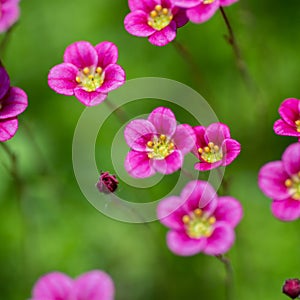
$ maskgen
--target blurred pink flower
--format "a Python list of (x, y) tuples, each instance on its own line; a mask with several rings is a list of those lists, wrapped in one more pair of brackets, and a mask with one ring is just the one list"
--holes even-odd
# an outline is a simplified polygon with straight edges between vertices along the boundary
[(101, 172), (100, 175), (100, 177), (96, 185), (99, 191), (107, 194), (112, 193), (117, 189), (119, 182), (116, 177), (116, 176), (111, 174), (108, 172)]
[(287, 147), (282, 156), (282, 160), (270, 162), (264, 165), (259, 172), (258, 181), (259, 186), (265, 195), (273, 200), (271, 208), (275, 217), (283, 221), (291, 221), (300, 218), (300, 143), (295, 143)]
[(287, 279), (284, 284), (282, 288), (282, 292), (286, 295), (292, 299), (299, 298), (300, 298), (300, 281), (298, 278), (294, 278), (292, 279)]
[(239, 0), (171, 0), (171, 2), (179, 7), (186, 8), (187, 10), (186, 12), (187, 16), (191, 22), (196, 23), (201, 23), (205, 22), (211, 18), (219, 8), (219, 7), (228, 6), (238, 1)]
[(145, 178), (153, 175), (157, 172), (164, 174), (170, 174), (180, 169), (183, 163), (184, 155), (190, 152), (195, 143), (195, 136), (192, 127), (186, 124), (177, 125), (175, 116), (170, 109), (163, 107), (159, 107), (151, 112), (147, 120), (141, 119), (131, 121), (126, 127), (124, 133), (125, 139), (131, 150), (128, 154), (125, 161), (125, 167), (127, 171), (131, 176), (139, 178)]
[(70, 96), (73, 95), (86, 106), (93, 106), (103, 102), (106, 98), (108, 93), (124, 84), (125, 80), (125, 71), (116, 63), (118, 58), (118, 49), (112, 42), (102, 42), (94, 47), (88, 42), (84, 41), (80, 41), (72, 44), (67, 47), (64, 54), (64, 63), (54, 66), (50, 71), (48, 77), (48, 84), (57, 93)]
[(0, 0), (0, 33), (7, 31), (19, 18), (20, 13), (19, 4), (19, 0)]
[(201, 161), (195, 164), (195, 169), (202, 171), (205, 171), (222, 166), (226, 166), (230, 164), (239, 154), (241, 150), (240, 144), (235, 140), (230, 138), (230, 131), (227, 125), (220, 123), (213, 123), (206, 128), (203, 126), (198, 126), (194, 127), (194, 131), (196, 135), (196, 142), (195, 146), (192, 151), (197, 158)]
[(10, 80), (8, 75), (6, 71), (3, 67), (0, 67), (0, 142), (4, 142), (10, 139), (15, 135), (18, 128), (18, 121), (17, 116), (23, 112), (27, 108), (28, 104), (27, 96), (25, 92), (21, 89), (17, 87), (10, 87)]
[(291, 98), (284, 100), (281, 104), (279, 108), (279, 114), (281, 117), (281, 119), (277, 120), (274, 125), (274, 130), (276, 134), (286, 136), (294, 136), (300, 139), (300, 100), (294, 98)]
[(31, 300), (110, 300), (114, 299), (114, 285), (112, 279), (105, 273), (101, 271), (95, 270), (87, 273), (83, 274), (75, 279), (74, 280), (62, 273), (58, 272), (54, 272), (44, 275), (38, 280), (33, 288)]
[(128, 0), (129, 6), (131, 11), (125, 18), (124, 22), (125, 28), (132, 35), (140, 37), (148, 37), (149, 42), (157, 46), (163, 46), (174, 40), (176, 36), (177, 28), (184, 26), (189, 21), (185, 13), (185, 9), (179, 8), (173, 5), (170, 0)]
[(226, 253), (234, 243), (235, 237), (234, 228), (240, 221), (243, 215), (242, 207), (237, 200), (229, 196), (218, 197), (214, 189), (208, 182), (195, 180), (188, 183), (182, 191), (180, 197), (174, 196), (169, 197), (161, 201), (158, 206), (157, 211), (158, 217), (161, 223), (171, 229), (167, 235), (167, 244), (170, 250), (177, 255), (186, 256), (194, 255), (200, 252), (210, 255), (218, 255)]

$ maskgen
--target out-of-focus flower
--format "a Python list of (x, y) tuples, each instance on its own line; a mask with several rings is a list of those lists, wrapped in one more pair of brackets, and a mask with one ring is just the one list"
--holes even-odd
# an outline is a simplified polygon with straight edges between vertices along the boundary
[(52, 272), (41, 277), (36, 283), (33, 288), (31, 300), (101, 300), (114, 300), (114, 284), (110, 276), (101, 271), (95, 270), (87, 273), (83, 274), (75, 279), (74, 280), (62, 273), (58, 272)]
[(184, 155), (190, 152), (195, 143), (195, 136), (192, 127), (186, 124), (177, 125), (176, 119), (173, 113), (170, 109), (163, 107), (159, 107), (151, 112), (147, 120), (141, 119), (131, 121), (126, 127), (124, 133), (125, 139), (131, 150), (128, 154), (125, 161), (125, 167), (127, 171), (131, 176), (139, 178), (145, 178), (153, 175), (157, 172), (164, 174), (170, 174), (180, 169), (183, 163)]
[(80, 41), (72, 44), (67, 47), (64, 54), (64, 63), (54, 66), (50, 71), (48, 77), (48, 84), (57, 93), (70, 96), (73, 95), (86, 106), (93, 106), (103, 102), (106, 98), (108, 93), (124, 84), (125, 80), (125, 71), (116, 63), (118, 58), (118, 49), (112, 42), (102, 42), (94, 47), (88, 42), (84, 41)]
[(140, 37), (148, 37), (149, 42), (157, 46), (163, 46), (174, 40), (176, 36), (177, 28), (184, 26), (189, 21), (185, 13), (185, 9), (179, 8), (172, 4), (170, 0), (128, 0), (129, 6), (131, 11), (125, 18), (124, 22), (125, 28), (130, 34)]
[(219, 123), (213, 123), (206, 128), (203, 126), (198, 126), (194, 127), (194, 131), (196, 135), (196, 143), (193, 149), (193, 153), (199, 158), (199, 162), (195, 164), (195, 169), (202, 171), (205, 171), (222, 166), (226, 166), (230, 164), (239, 154), (241, 150), (240, 144), (235, 140), (231, 138), (229, 128), (225, 124)]
[(169, 197), (161, 201), (158, 206), (157, 211), (158, 217), (161, 223), (171, 229), (167, 235), (167, 244), (170, 250), (178, 255), (185, 256), (195, 255), (200, 252), (210, 255), (218, 255), (226, 253), (234, 243), (235, 237), (234, 228), (240, 221), (243, 215), (243, 211), (239, 202), (235, 199), (229, 196), (218, 197), (215, 191), (209, 183), (204, 181), (190, 181), (184, 188), (181, 193), (180, 197), (174, 196)]
[(0, 33), (7, 31), (19, 18), (20, 12), (19, 4), (19, 0), (0, 0)]
[(266, 196), (273, 200), (271, 209), (275, 217), (283, 221), (291, 221), (300, 218), (300, 143), (295, 143), (287, 147), (282, 156), (282, 160), (270, 162), (264, 165), (259, 172), (258, 183), (260, 188)]
[(291, 299), (300, 298), (300, 280), (297, 278), (293, 278), (295, 279), (287, 279), (284, 284), (282, 288), (282, 292), (291, 298)]
[(100, 175), (100, 177), (96, 185), (98, 189), (100, 192), (108, 194), (109, 193), (113, 193), (117, 188), (119, 183), (115, 175), (113, 175), (108, 172), (101, 172)]

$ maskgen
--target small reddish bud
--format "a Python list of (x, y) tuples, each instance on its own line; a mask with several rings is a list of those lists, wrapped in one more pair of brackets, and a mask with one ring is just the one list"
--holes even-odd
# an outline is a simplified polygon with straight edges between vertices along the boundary
[(284, 284), (282, 288), (282, 292), (288, 296), (292, 299), (294, 299), (300, 296), (300, 280), (296, 278), (294, 279), (287, 279)]
[(100, 192), (105, 193), (107, 194), (112, 193), (117, 189), (119, 183), (115, 175), (113, 175), (108, 172), (101, 172), (100, 175), (100, 177), (96, 185), (96, 186)]

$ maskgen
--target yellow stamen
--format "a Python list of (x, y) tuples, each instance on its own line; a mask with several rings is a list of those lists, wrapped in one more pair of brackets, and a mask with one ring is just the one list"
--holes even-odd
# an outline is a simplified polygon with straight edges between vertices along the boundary
[(204, 146), (204, 150), (207, 154), (208, 153), (210, 152), (210, 148), (206, 146), (205, 148)]
[(194, 214), (199, 217), (202, 215), (203, 211), (199, 208), (198, 208), (194, 210)]
[(166, 139), (166, 135), (162, 134), (161, 134), (159, 138), (161, 141), (165, 141)]
[(148, 141), (147, 144), (148, 147), (151, 148), (153, 147), (153, 142), (152, 141)]
[(79, 76), (76, 76), (76, 81), (77, 83), (81, 83), (81, 80)]
[(162, 6), (160, 5), (156, 5), (155, 8), (156, 11), (158, 12), (162, 10)]
[(93, 80), (94, 79), (94, 75), (90, 74), (88, 77), (88, 78)]
[(162, 11), (162, 12), (164, 15), (168, 15), (169, 11), (167, 8), (163, 8)]
[(287, 179), (285, 182), (285, 186), (287, 187), (291, 187), (293, 184), (292, 180), (291, 179)]
[(202, 154), (203, 153), (203, 149), (201, 148), (199, 148), (198, 151), (199, 154)]
[(217, 153), (220, 149), (218, 145), (214, 145), (213, 149), (214, 149)]
[(90, 69), (87, 67), (86, 66), (83, 70), (83, 72), (86, 76), (87, 75), (90, 73)]
[(170, 22), (173, 18), (173, 15), (170, 15), (169, 18)]
[(157, 17), (158, 14), (156, 10), (154, 10), (150, 12), (150, 16), (153, 18)]
[(175, 147), (174, 143), (170, 143), (168, 147), (169, 151), (170, 150), (174, 149), (174, 145)]
[(152, 27), (152, 22), (150, 21), (148, 21), (147, 24)]
[(297, 120), (296, 122), (295, 120), (295, 124), (298, 126), (300, 126), (300, 120)]
[(212, 218), (211, 216), (208, 220), (209, 224), (211, 224), (211, 225), (215, 224), (216, 220), (216, 218), (212, 216)]
[(190, 221), (190, 217), (188, 215), (184, 215), (182, 219), (182, 220), (184, 224), (188, 224)]
[(99, 74), (101, 74), (103, 70), (101, 67), (97, 67), (96, 72)]
[(213, 149), (214, 145), (214, 143), (213, 142), (209, 142), (208, 145), (209, 148)]

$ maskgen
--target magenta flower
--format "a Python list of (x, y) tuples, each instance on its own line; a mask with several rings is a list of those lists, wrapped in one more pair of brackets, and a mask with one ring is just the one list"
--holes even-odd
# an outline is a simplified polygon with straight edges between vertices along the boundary
[(240, 144), (235, 140), (230, 138), (230, 131), (227, 125), (220, 123), (213, 123), (206, 128), (203, 126), (198, 126), (194, 127), (194, 131), (196, 135), (196, 143), (193, 152), (199, 159), (201, 161), (195, 164), (195, 169), (202, 171), (205, 171), (222, 166), (226, 166), (230, 164), (239, 154), (241, 150)]
[(57, 93), (70, 96), (73, 95), (86, 106), (93, 106), (98, 104), (105, 100), (108, 93), (124, 84), (125, 80), (125, 71), (116, 63), (118, 58), (118, 49), (112, 42), (102, 42), (94, 47), (88, 42), (84, 41), (80, 41), (72, 44), (67, 47), (64, 54), (64, 63), (54, 66), (50, 71), (48, 77), (48, 84)]
[(279, 115), (280, 115), (282, 119), (277, 120), (274, 125), (274, 130), (276, 134), (286, 136), (294, 136), (300, 139), (300, 100), (294, 98), (291, 98), (284, 100), (281, 104), (279, 108)]
[(271, 210), (275, 217), (283, 221), (291, 221), (300, 218), (300, 145), (298, 142), (287, 147), (282, 156), (282, 160), (270, 162), (264, 165), (259, 172), (258, 183), (260, 188), (266, 196), (273, 200)]
[(228, 6), (238, 1), (239, 0), (171, 0), (173, 4), (178, 6), (179, 7), (186, 8), (187, 10), (186, 12), (187, 16), (191, 22), (196, 23), (201, 23), (205, 22), (211, 18), (219, 8), (219, 7)]
[(18, 19), (20, 14), (19, 4), (19, 0), (0, 0), (0, 33), (7, 31)]
[(145, 178), (153, 175), (157, 172), (164, 174), (169, 174), (178, 170), (182, 167), (184, 155), (190, 152), (195, 143), (195, 137), (192, 127), (186, 124), (177, 125), (175, 117), (173, 113), (170, 109), (163, 107), (159, 107), (151, 112), (147, 120), (141, 119), (131, 121), (126, 127), (124, 133), (125, 139), (131, 150), (128, 154), (125, 161), (125, 167), (127, 171), (131, 176), (139, 178)]
[(217, 197), (216, 192), (208, 182), (195, 180), (188, 183), (182, 191), (180, 197), (174, 196), (169, 197), (161, 201), (158, 206), (157, 211), (160, 222), (170, 229), (167, 235), (167, 244), (170, 250), (178, 255), (185, 256), (195, 255), (200, 252), (210, 255), (218, 255), (226, 253), (234, 243), (235, 237), (234, 228), (240, 221), (243, 215), (242, 207), (237, 200), (229, 196)]
[(107, 194), (112, 193), (117, 189), (119, 182), (116, 177), (116, 176), (111, 174), (108, 172), (101, 172), (100, 175), (99, 179), (96, 185), (97, 189), (98, 187), (99, 192)]
[(58, 272), (52, 272), (41, 277), (37, 282), (33, 288), (31, 300), (110, 300), (114, 299), (114, 285), (112, 279), (105, 273), (101, 271), (95, 270), (84, 274), (78, 277), (74, 280), (62, 273)]
[(286, 295), (292, 299), (299, 298), (300, 298), (300, 281), (298, 278), (294, 278), (292, 279), (287, 279), (284, 284), (282, 288), (282, 292)]
[(128, 0), (129, 6), (131, 11), (125, 18), (124, 22), (125, 28), (132, 35), (140, 37), (148, 37), (149, 42), (157, 46), (163, 46), (174, 40), (176, 36), (177, 28), (184, 26), (189, 21), (185, 13), (185, 9), (179, 8), (173, 5), (170, 0)]
[(4, 142), (10, 139), (15, 135), (18, 128), (18, 121), (17, 116), (23, 112), (27, 108), (28, 102), (26, 93), (21, 89), (17, 87), (10, 87), (10, 80), (8, 75), (6, 71), (3, 67), (0, 67), (0, 142)]

